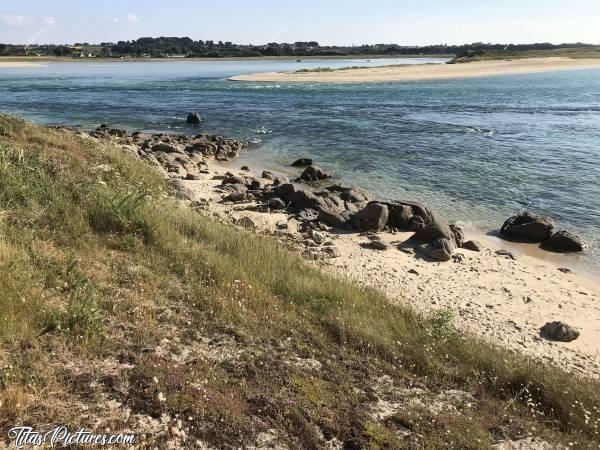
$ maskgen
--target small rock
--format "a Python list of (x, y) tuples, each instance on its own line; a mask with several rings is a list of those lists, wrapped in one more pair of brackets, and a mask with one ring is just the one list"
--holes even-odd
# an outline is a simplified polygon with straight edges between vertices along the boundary
[(559, 271), (566, 274), (572, 274), (573, 272), (573, 271), (567, 268), (558, 268)]
[(272, 172), (268, 171), (263, 171), (261, 177), (265, 179), (274, 180), (276, 177)]
[(329, 246), (327, 247), (323, 247), (322, 251), (328, 256), (331, 258), (339, 258), (341, 255), (341, 253), (337, 247), (333, 246)]
[(237, 220), (236, 223), (238, 225), (248, 229), (252, 229), (256, 228), (256, 225), (253, 220), (249, 217), (245, 216)]
[(310, 235), (310, 236), (315, 243), (319, 245), (323, 244), (325, 241), (325, 237), (321, 232), (313, 230), (311, 230)]
[(273, 198), (268, 201), (268, 206), (274, 209), (280, 210), (286, 208), (286, 205), (284, 201), (279, 198)]
[(419, 272), (414, 269), (411, 269), (407, 272), (410, 273), (408, 274), (419, 275)]
[(509, 259), (515, 260), (517, 259), (515, 255), (511, 252), (506, 250), (499, 250), (495, 252), (496, 254), (496, 255), (505, 257)]
[(187, 121), (186, 119), (187, 124), (196, 125), (200, 123), (201, 122), (201, 118), (198, 112), (190, 112), (187, 117)]
[(307, 167), (297, 180), (298, 181), (310, 182), (314, 182), (330, 178), (333, 176), (317, 166), (312, 165)]
[(301, 158), (292, 163), (292, 167), (305, 167), (310, 166), (313, 164), (313, 160), (308, 158)]
[(250, 168), (247, 166), (242, 166), (240, 170), (245, 171), (250, 171)]
[(482, 252), (484, 249), (483, 245), (478, 241), (474, 240), (470, 240), (470, 241), (465, 242), (462, 247), (464, 249), (469, 250), (475, 252)]
[(374, 239), (376, 240), (371, 240), (371, 244), (370, 242), (371, 247), (377, 250), (385, 251), (390, 249), (391, 247), (389, 244), (380, 239)]
[(551, 340), (563, 342), (571, 342), (579, 338), (580, 332), (574, 328), (560, 321), (556, 321), (545, 324), (540, 330), (540, 335), (545, 338)]

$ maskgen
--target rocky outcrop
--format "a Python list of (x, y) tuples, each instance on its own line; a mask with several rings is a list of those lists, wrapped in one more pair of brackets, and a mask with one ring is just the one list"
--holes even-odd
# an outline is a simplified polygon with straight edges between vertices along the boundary
[(508, 219), (503, 225), (501, 229), (501, 234), (508, 238), (520, 241), (536, 243), (540, 243), (548, 239), (552, 234), (554, 223), (553, 219), (549, 217), (536, 215), (528, 212), (522, 212)]
[(186, 123), (192, 125), (196, 125), (201, 123), (201, 118), (198, 112), (190, 112), (187, 117)]
[(296, 181), (301, 182), (314, 182), (324, 180), (332, 177), (332, 175), (317, 166), (312, 165), (307, 167)]
[(551, 340), (563, 342), (571, 342), (579, 338), (580, 332), (574, 328), (569, 325), (559, 321), (547, 323), (540, 329), (540, 335), (545, 338)]
[(583, 252), (587, 246), (586, 242), (582, 239), (574, 234), (564, 230), (562, 230), (555, 233), (548, 239), (542, 243), (541, 247), (546, 250), (550, 251), (563, 253), (572, 252)]
[(351, 218), (354, 228), (360, 231), (382, 231), (385, 227), (387, 223), (389, 215), (389, 210), (387, 205), (379, 203), (369, 203), (366, 207), (355, 214)]
[(389, 218), (388, 225), (390, 229), (395, 229), (407, 231), (417, 231), (431, 223), (435, 220), (434, 216), (430, 209), (419, 203), (407, 201), (395, 201), (391, 202), (380, 202), (388, 206), (389, 212)]

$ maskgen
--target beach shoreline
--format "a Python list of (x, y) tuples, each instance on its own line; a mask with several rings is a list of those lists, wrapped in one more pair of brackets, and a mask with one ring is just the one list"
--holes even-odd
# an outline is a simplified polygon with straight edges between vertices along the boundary
[(339, 70), (325, 71), (290, 72), (273, 72), (259, 73), (230, 77), (229, 81), (242, 82), (316, 83), (364, 83), (410, 81), (442, 80), (487, 77), (573, 70), (600, 69), (600, 59), (576, 59), (560, 57), (532, 58), (513, 60), (500, 60), (478, 61), (460, 64), (431, 64), (375, 67), (371, 68), (355, 68)]
[[(311, 219), (292, 209), (271, 207), (261, 199), (272, 187), (273, 179), (279, 178), (283, 184), (287, 178), (273, 173), (267, 175), (257, 168), (237, 160), (241, 148), (223, 158), (219, 153), (204, 158), (198, 163), (203, 168), (198, 172), (186, 170), (197, 163), (176, 162), (191, 158), (182, 150), (173, 150), (178, 156), (165, 157), (163, 149), (154, 155), (152, 148), (160, 141), (176, 149), (185, 147), (188, 138), (164, 135), (117, 135), (108, 128), (99, 128), (100, 132), (91, 133), (79, 130), (74, 132), (93, 139), (108, 140), (156, 167), (170, 182), (181, 199), (200, 213), (221, 222), (244, 228), (258, 234), (270, 236), (303, 256), (313, 264), (327, 272), (381, 292), (393, 303), (407, 306), (425, 315), (447, 310), (458, 329), (504, 347), (565, 368), (574, 373), (600, 379), (600, 283), (577, 270), (567, 270), (558, 258), (554, 261), (536, 258), (534, 246), (521, 246), (486, 235), (465, 231), (465, 241), (475, 239), (483, 245), (480, 252), (457, 248), (451, 261), (437, 262), (423, 257), (415, 248), (406, 246), (414, 232), (387, 230), (375, 233), (388, 249), (380, 251), (371, 245), (371, 234), (328, 227), (311, 228)], [(540, 328), (549, 322), (562, 321), (581, 331), (580, 339), (567, 343), (550, 341), (540, 336)], [(295, 182), (295, 190), (312, 191), (314, 186)], [(233, 181), (227, 180), (246, 180), (247, 189)], [(225, 142), (223, 137), (212, 142)]]
[[(439, 310), (450, 310), (459, 329), (513, 350), (563, 366), (576, 373), (600, 379), (600, 282), (568, 264), (562, 264), (559, 257), (541, 259), (535, 255), (541, 251), (533, 244), (517, 244), (478, 232), (466, 232), (466, 240), (480, 240), (485, 251), (478, 253), (462, 249), (456, 250), (465, 261), (439, 263), (425, 260), (416, 254), (399, 251), (396, 247), (411, 237), (413, 232), (379, 232), (379, 236), (392, 247), (385, 252), (369, 248), (369, 241), (364, 235), (336, 230), (322, 233), (340, 250), (340, 257), (323, 259), (299, 232), (279, 231), (276, 224), (293, 220), (287, 213), (278, 211), (262, 212), (252, 211), (253, 203), (231, 204), (223, 203), (221, 177), (228, 172), (238, 176), (259, 176), (260, 170), (248, 172), (240, 169), (240, 163), (234, 160), (230, 162), (208, 162), (209, 172), (202, 180), (181, 182), (193, 193), (193, 200), (204, 203), (203, 212), (235, 225), (247, 216), (255, 226), (254, 232), (271, 235), (291, 245), (324, 270), (335, 275), (383, 292), (391, 302), (408, 306), (426, 315)], [(558, 343), (540, 338), (539, 330), (545, 323), (556, 320), (566, 322), (580, 330), (582, 336), (572, 343)], [(496, 253), (507, 249), (513, 257)], [(574, 270), (563, 271), (566, 266)]]

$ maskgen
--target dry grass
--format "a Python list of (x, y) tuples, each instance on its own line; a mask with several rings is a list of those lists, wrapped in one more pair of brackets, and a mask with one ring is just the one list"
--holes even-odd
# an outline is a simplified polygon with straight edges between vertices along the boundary
[[(495, 442), (535, 434), (553, 443), (577, 442), (580, 448), (595, 448), (600, 414), (599, 385), (454, 332), (443, 312), (429, 319), (390, 304), (380, 294), (320, 273), (267, 237), (256, 236), (206, 218), (168, 196), (164, 180), (152, 169), (120, 149), (29, 124), (7, 116), (0, 116), (0, 333), (4, 374), (0, 380), (0, 426), (24, 422), (42, 426), (52, 423), (140, 430), (131, 423), (141, 417), (185, 417), (188, 436), (220, 447), (249, 445), (262, 432), (275, 429), (278, 441), (295, 448), (317, 448), (334, 437), (350, 448), (485, 448)], [(398, 389), (389, 395), (402, 402), (407, 390), (420, 386), (425, 400), (448, 390), (458, 390), (472, 396), (470, 409), (441, 413), (398, 410), (389, 419), (377, 421), (368, 413), (380, 398), (377, 379), (389, 375)], [(108, 399), (117, 401), (132, 414), (126, 418), (103, 408)], [(147, 436), (148, 445), (160, 445), (179, 436), (170, 433)], [(297, 360), (317, 361), (316, 369), (292, 363)]]

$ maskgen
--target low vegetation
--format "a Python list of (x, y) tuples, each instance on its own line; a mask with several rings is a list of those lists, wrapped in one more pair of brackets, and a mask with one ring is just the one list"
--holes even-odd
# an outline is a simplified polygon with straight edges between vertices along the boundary
[(388, 303), (379, 293), (326, 276), (269, 237), (257, 236), (205, 216), (169, 196), (169, 188), (157, 172), (122, 149), (0, 115), (0, 429), (25, 423), (43, 429), (55, 423), (104, 431), (140, 433), (140, 447), (193, 447), (206, 443), (218, 448), (279, 444), (294, 448), (324, 448), (327, 442), (340, 448), (489, 448), (496, 443), (535, 437), (557, 447), (597, 448), (600, 413), (600, 385), (457, 333), (452, 326), (452, 315), (442, 309), (427, 318)]
[(457, 56), (451, 63), (460, 63), (476, 61), (521, 59), (528, 58), (561, 57), (579, 59), (600, 58), (600, 47), (596, 46), (589, 46), (587, 47), (574, 47), (547, 49), (521, 50), (510, 49), (494, 50), (486, 50), (480, 49), (476, 50), (472, 50)]

